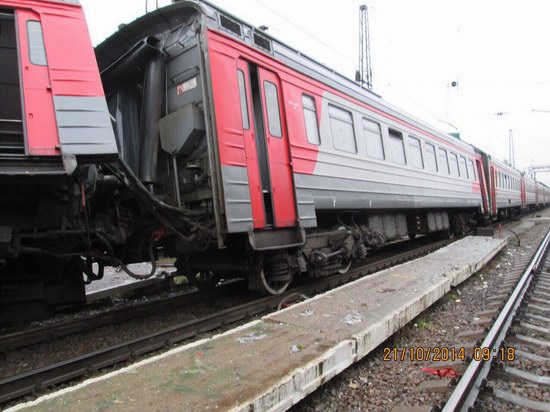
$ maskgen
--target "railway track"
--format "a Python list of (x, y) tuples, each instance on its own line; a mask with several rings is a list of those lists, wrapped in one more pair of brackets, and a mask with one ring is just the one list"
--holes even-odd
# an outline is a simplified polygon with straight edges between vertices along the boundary
[[(154, 314), (184, 307), (197, 303), (206, 302), (219, 297), (228, 296), (246, 288), (246, 280), (236, 280), (210, 289), (164, 297), (150, 299), (146, 302), (110, 309), (103, 309), (97, 312), (78, 316), (70, 319), (56, 321), (36, 327), (13, 331), (0, 335), (0, 354), (6, 352), (71, 335), (88, 331), (112, 324), (119, 324), (133, 319), (146, 317)], [(403, 243), (390, 244), (380, 252), (387, 254), (403, 247)], [(376, 259), (381, 259), (376, 255), (372, 255)], [(424, 240), (420, 239), (421, 246)]]
[(356, 279), (360, 277), (403, 262), (422, 255), (449, 244), (452, 240), (446, 239), (386, 258), (378, 260), (365, 266), (352, 269), (346, 273), (322, 278), (316, 282), (295, 287), (282, 295), (264, 297), (200, 318), (173, 326), (166, 329), (125, 342), (111, 346), (48, 366), (16, 375), (0, 381), (0, 405), (24, 396), (42, 391), (47, 388), (89, 375), (99, 370), (132, 360), (142, 355), (167, 348), (198, 335), (276, 308), (296, 296), (310, 296)]
[[(550, 291), (550, 232), (548, 232), (525, 270), (517, 276), (513, 274), (503, 284), (500, 294), (509, 296), (484, 339), (481, 343), (477, 342), (473, 349), (471, 361), (444, 407), (443, 412), (460, 411), (467, 411), (471, 408), (486, 410), (491, 407), (498, 411), (510, 404), (522, 409), (549, 411), (550, 405), (549, 398), (544, 401), (519, 395), (519, 389), (531, 387), (549, 387), (550, 378), (515, 366), (518, 362), (520, 367), (527, 360), (533, 371), (541, 373), (550, 363), (550, 328), (549, 305)], [(510, 287), (511, 282), (517, 282), (516, 287)], [(480, 395), (489, 395), (489, 398), (480, 398)], [(480, 404), (475, 402), (489, 402), (489, 404)]]
[(145, 317), (160, 312), (175, 309), (234, 293), (244, 288), (244, 281), (237, 281), (218, 286), (212, 289), (193, 292), (160, 298), (143, 303), (111, 309), (71, 319), (48, 324), (34, 328), (0, 335), (0, 353), (10, 351), (66, 336), (94, 329), (115, 323), (120, 323), (133, 319)]

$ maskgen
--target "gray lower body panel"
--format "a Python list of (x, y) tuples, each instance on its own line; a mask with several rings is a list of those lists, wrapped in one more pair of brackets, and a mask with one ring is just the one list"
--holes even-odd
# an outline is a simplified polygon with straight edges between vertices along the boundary
[(298, 199), (313, 199), (315, 210), (340, 209), (364, 209), (368, 210), (393, 209), (449, 208), (478, 208), (482, 201), (480, 194), (455, 191), (451, 189), (435, 188), (401, 184), (359, 180), (315, 175), (295, 174), (295, 184)]
[(53, 96), (62, 154), (67, 155), (81, 156), (100, 155), (118, 155), (118, 150), (106, 102), (104, 97), (58, 96)]
[(235, 233), (252, 231), (254, 227), (252, 212), (250, 193), (247, 171), (246, 167), (232, 166), (224, 166), (221, 167), (223, 183), (225, 211), (228, 233)]

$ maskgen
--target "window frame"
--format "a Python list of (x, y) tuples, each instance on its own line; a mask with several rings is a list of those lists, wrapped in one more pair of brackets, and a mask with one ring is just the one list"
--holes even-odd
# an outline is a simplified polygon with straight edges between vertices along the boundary
[[(390, 147), (389, 146), (391, 158), (392, 163), (405, 166), (407, 165), (407, 156), (405, 147), (405, 143), (403, 133), (399, 130), (388, 127), (388, 136)], [(394, 157), (394, 152), (392, 143), (392, 139), (394, 141), (398, 140), (401, 142), (401, 146), (403, 155), (403, 163), (396, 161)]]
[[(460, 178), (460, 172), (458, 156), (456, 153), (452, 152), (450, 152), (450, 159), (449, 163), (450, 169), (450, 175), (457, 178)], [(452, 166), (454, 161), (453, 159), (453, 155), (456, 162), (456, 174), (457, 175), (453, 174), (453, 168)]]
[(467, 159), (467, 164), (469, 170), (470, 166), (471, 166), (472, 175), (470, 179), (470, 180), (475, 181), (477, 181), (476, 177), (475, 164), (473, 160), (471, 159)]
[[(439, 171), (437, 155), (437, 150), (436, 146), (432, 143), (428, 142), (425, 142), (426, 153), (427, 155), (426, 157), (428, 160), (430, 153), (434, 153), (433, 154), (433, 159), (435, 167), (435, 170), (433, 170), (428, 167), (425, 169), (431, 172), (438, 173)], [(433, 149), (433, 152), (430, 152), (428, 148), (430, 147)], [(425, 162), (426, 167), (427, 166), (429, 162)]]
[[(333, 148), (338, 151), (345, 153), (354, 154), (358, 154), (357, 142), (355, 132), (355, 126), (353, 114), (350, 110), (341, 107), (333, 104), (329, 103), (328, 107), (329, 123), (331, 134)], [(347, 124), (351, 125), (352, 139), (354, 147), (354, 152), (341, 147), (337, 147), (335, 143), (334, 128), (334, 120)], [(331, 113), (331, 109), (333, 109), (337, 112), (346, 113), (346, 115), (349, 115), (349, 122), (343, 119), (336, 116)]]
[[(423, 153), (422, 148), (422, 143), (421, 139), (410, 135), (408, 136), (409, 144), (409, 151), (411, 156), (409, 156), (411, 160), (411, 165), (415, 168), (420, 169), (418, 170), (423, 170), (425, 169), (425, 165)], [(414, 164), (414, 156), (412, 155), (411, 146), (414, 150), (418, 149), (418, 153), (420, 154), (420, 166)], [(418, 147), (414, 146), (412, 143), (413, 141), (417, 143)]]
[[(375, 120), (366, 117), (362, 117), (361, 125), (362, 127), (364, 140), (366, 148), (366, 153), (369, 158), (383, 161), (386, 160), (386, 150), (384, 146), (384, 140), (383, 135), (382, 124)], [(378, 127), (379, 135), (378, 133), (381, 152), (382, 157), (378, 157), (373, 155), (369, 153), (369, 147), (371, 147), (367, 138), (367, 132), (371, 132), (373, 135), (376, 134), (373, 130), (365, 127), (365, 122), (377, 125)]]
[[(248, 100), (248, 96), (246, 84), (246, 75), (242, 69), (238, 68), (237, 70), (238, 80), (239, 94), (241, 113), (241, 118), (242, 122), (243, 130), (250, 130), (251, 126), (250, 121), (250, 117)], [(242, 101), (244, 96), (244, 102)], [(244, 118), (246, 113), (246, 119)]]
[(461, 175), (461, 177), (463, 177), (462, 175), (460, 166), (462, 161), (464, 162), (463, 165), (465, 174), (464, 178), (467, 180), (470, 180), (469, 176), (468, 165), (467, 160), (465, 156), (459, 155), (459, 171)]
[[(283, 129), (281, 115), (279, 96), (278, 92), (278, 88), (276, 84), (268, 80), (264, 80), (263, 82), (265, 106), (265, 113), (266, 111), (268, 129), (270, 136), (276, 138), (282, 138), (283, 133)], [(267, 85), (274, 87), (275, 93), (275, 102), (270, 102), (272, 103), (276, 103), (277, 112), (273, 111), (269, 108), (274, 106), (268, 101), (268, 96), (271, 94), (268, 94)], [(274, 133), (272, 129), (273, 121), (278, 120), (278, 130), (275, 131), (279, 133)], [(276, 114), (276, 118), (271, 117)]]
[[(306, 134), (306, 138), (309, 143), (316, 146), (321, 146), (321, 138), (318, 119), (317, 116), (316, 101), (314, 97), (303, 92), (302, 97), (302, 104), (304, 119), (304, 123)], [(313, 142), (310, 138), (308, 123), (306, 115), (306, 111), (313, 112), (314, 117), (315, 121), (315, 129), (317, 140), (317, 142)], [(312, 104), (312, 108), (306, 107), (304, 99), (310, 99)]]
[(445, 163), (446, 167), (444, 169), (439, 171), (441, 172), (447, 176), (451, 176), (450, 166), (449, 161), (449, 153), (447, 149), (442, 147), (438, 147), (438, 163), (439, 161), (443, 152), (445, 155)]
[[(40, 20), (30, 19), (25, 22), (29, 62), (33, 65), (43, 67), (48, 67), (48, 60), (46, 52), (46, 47), (44, 38), (44, 34), (42, 22)], [(40, 48), (38, 56), (36, 51), (32, 52), (38, 47)]]

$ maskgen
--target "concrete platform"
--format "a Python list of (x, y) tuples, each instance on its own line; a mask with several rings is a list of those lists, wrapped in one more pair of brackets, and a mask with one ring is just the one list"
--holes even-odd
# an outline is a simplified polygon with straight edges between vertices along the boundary
[(504, 240), (481, 237), (469, 237), (427, 256), (358, 280), (326, 293), (223, 334), (180, 347), (120, 370), (44, 397), (32, 402), (16, 406), (12, 410), (44, 411), (137, 410), (160, 411), (174, 410), (201, 411), (241, 410), (246, 411), (278, 411), (287, 409), (328, 380), (366, 355), (399, 329), (448, 292), (450, 288), (466, 279), (478, 270), (505, 246)]

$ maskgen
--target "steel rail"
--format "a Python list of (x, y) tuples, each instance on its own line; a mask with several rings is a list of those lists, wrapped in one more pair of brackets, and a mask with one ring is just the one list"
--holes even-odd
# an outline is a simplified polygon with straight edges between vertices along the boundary
[(243, 288), (244, 281), (240, 282), (233, 282), (218, 286), (212, 289), (193, 292), (152, 300), (147, 302), (113, 309), (68, 320), (45, 325), (31, 329), (0, 335), (0, 353), (6, 352), (58, 338), (75, 334), (108, 325), (151, 315), (151, 314), (200, 302), (204, 302), (210, 299), (227, 295), (233, 293)]
[(336, 275), (320, 278), (317, 282), (296, 287), (281, 295), (264, 297), (238, 306), (223, 310), (205, 317), (176, 325), (161, 331), (102, 349), (38, 369), (23, 373), (0, 380), (0, 405), (5, 403), (48, 387), (69, 381), (73, 379), (88, 375), (100, 369), (112, 366), (151, 352), (169, 347), (174, 344), (198, 335), (278, 307), (279, 303), (293, 294), (302, 294), (310, 296), (382, 269), (421, 255), (449, 244), (452, 240), (447, 239), (417, 248), (388, 258), (382, 259), (340, 275)]
[(478, 360), (473, 359), (460, 380), (444, 407), (443, 412), (460, 411), (466, 412), (473, 406), (480, 392), (485, 386), (487, 377), (490, 371), (493, 359), (493, 355), (497, 353), (503, 343), (515, 316), (523, 300), (525, 294), (529, 287), (534, 275), (540, 272), (540, 266), (546, 257), (550, 248), (550, 230), (546, 235), (524, 272), (517, 285), (480, 347), (485, 348), (489, 348), (490, 356), (488, 361)]

